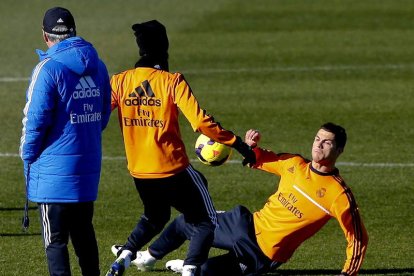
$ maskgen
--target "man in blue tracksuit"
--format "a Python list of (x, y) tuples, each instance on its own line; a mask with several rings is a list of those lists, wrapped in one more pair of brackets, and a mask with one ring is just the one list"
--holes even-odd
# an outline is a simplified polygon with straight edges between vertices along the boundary
[(110, 87), (108, 73), (106, 67), (91, 44), (76, 35), (76, 28), (73, 16), (67, 9), (57, 7), (46, 11), (43, 21), (43, 38), (49, 49), (45, 52), (38, 50), (40, 61), (34, 69), (27, 92), (20, 149), (21, 157), (24, 163), (28, 200), (38, 203), (40, 213), (43, 237), (50, 275), (71, 275), (67, 245), (70, 236), (83, 275), (100, 275), (98, 249), (92, 220), (93, 214), (93, 202), (97, 199), (98, 185), (100, 177), (102, 152), (101, 147), (101, 133), (108, 123), (110, 114)]

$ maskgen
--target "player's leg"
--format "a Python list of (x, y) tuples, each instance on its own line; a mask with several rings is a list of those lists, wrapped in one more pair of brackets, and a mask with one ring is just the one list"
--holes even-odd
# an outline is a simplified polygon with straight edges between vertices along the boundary
[(132, 263), (136, 265), (139, 270), (150, 270), (150, 267), (147, 268), (147, 264), (138, 263), (137, 256), (142, 256), (142, 252), (138, 252), (139, 250), (161, 231), (170, 218), (171, 211), (170, 196), (168, 192), (170, 188), (171, 184), (168, 183), (168, 178), (164, 179), (140, 179), (134, 178), (135, 185), (144, 206), (144, 213), (139, 221), (129, 236), (126, 243), (122, 246), (113, 246), (112, 250), (117, 256), (117, 258), (108, 271), (106, 275), (122, 275), (127, 267)]
[(144, 206), (144, 213), (132, 232), (128, 238), (127, 242), (124, 247), (134, 253), (139, 250), (161, 231), (170, 218), (171, 212), (171, 206), (168, 192), (170, 184), (168, 182), (168, 178), (164, 179), (134, 179), (136, 187)]
[[(276, 268), (280, 263), (272, 263), (262, 252), (256, 241), (252, 215), (246, 207), (242, 206), (237, 206), (229, 211), (217, 213), (218, 226), (215, 231), (213, 247), (228, 250), (229, 254), (224, 255), (208, 259), (201, 267), (201, 275), (251, 275), (268, 272)], [(156, 240), (156, 249), (161, 252), (170, 245), (172, 245), (171, 240), (176, 237), (181, 237), (185, 236), (186, 239), (192, 239), (192, 224), (185, 222), (183, 216), (179, 216), (171, 225), (170, 231), (163, 231), (160, 237), (162, 241)], [(174, 272), (181, 273), (183, 268), (183, 260), (171, 260), (166, 263), (166, 267)], [(170, 251), (164, 252), (164, 255)]]
[(227, 275), (237, 276), (238, 275), (243, 275), (238, 260), (235, 256), (228, 252), (227, 254), (216, 256), (208, 259), (201, 267), (201, 271), (200, 275), (203, 276)]
[(99, 263), (99, 256), (97, 243), (94, 228), (92, 222), (94, 210), (94, 202), (85, 202), (83, 203), (79, 203), (71, 204), (70, 213), (70, 218), (71, 222), (70, 229), (70, 235), (75, 252), (78, 257), (80, 268), (81, 266), (82, 275), (87, 276), (100, 276)]
[(50, 275), (59, 275), (66, 276), (71, 275), (68, 249), (67, 247), (69, 236), (67, 221), (65, 217), (66, 207), (65, 209), (65, 204), (54, 204), (42, 203), (38, 205), (41, 219), (42, 235), (46, 253), (48, 263), (48, 267)]
[(240, 205), (227, 212), (222, 213), (219, 217), (219, 226), (216, 231), (214, 246), (220, 248), (229, 250), (230, 256), (234, 257), (237, 256), (237, 261), (240, 272), (244, 275), (254, 275), (269, 272), (275, 265), (262, 251), (257, 243), (254, 226), (253, 215), (246, 207)]
[[(204, 263), (201, 265), (200, 272), (200, 276), (206, 276), (227, 275), (235, 276), (240, 275), (244, 275), (241, 269), (237, 258), (231, 253), (228, 253), (223, 255), (217, 256), (210, 258)], [(173, 260), (167, 261), (166, 266), (167, 269), (176, 273), (183, 273), (183, 266), (184, 260)]]
[(193, 229), (192, 225), (186, 222), (183, 215), (180, 215), (172, 221), (162, 232), (158, 239), (157, 239), (147, 248), (152, 256), (159, 260), (171, 252), (179, 248), (185, 241), (190, 239), (193, 233)]
[[(184, 215), (180, 215), (172, 221), (162, 232), (158, 239), (155, 240), (148, 248), (153, 256), (160, 260), (165, 256), (179, 247), (187, 240), (191, 239), (194, 231), (193, 224), (185, 222)], [(236, 231), (241, 231), (239, 226), (240, 224), (238, 219), (240, 216), (234, 214), (234, 209), (233, 210), (224, 212), (217, 212), (217, 219), (219, 227), (216, 227), (212, 247), (228, 250), (232, 249), (234, 245), (234, 236)], [(240, 208), (239, 206), (235, 208)]]
[(203, 175), (190, 166), (185, 171), (177, 175), (176, 193), (174, 206), (178, 210), (183, 213), (185, 221), (191, 226), (191, 234), (189, 246), (186, 257), (184, 261), (184, 268), (194, 266), (198, 268), (207, 260), (209, 251), (213, 242), (214, 236), (214, 231), (217, 224), (217, 215), (207, 188), (207, 181)]

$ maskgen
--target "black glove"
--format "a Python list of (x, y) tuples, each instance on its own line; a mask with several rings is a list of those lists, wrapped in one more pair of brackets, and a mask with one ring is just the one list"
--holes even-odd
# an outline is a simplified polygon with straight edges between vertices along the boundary
[(236, 138), (236, 140), (232, 146), (235, 149), (244, 157), (244, 161), (243, 159), (242, 164), (244, 167), (246, 164), (253, 165), (256, 163), (256, 157), (254, 152), (250, 146), (249, 146), (244, 142), (242, 140), (238, 135)]

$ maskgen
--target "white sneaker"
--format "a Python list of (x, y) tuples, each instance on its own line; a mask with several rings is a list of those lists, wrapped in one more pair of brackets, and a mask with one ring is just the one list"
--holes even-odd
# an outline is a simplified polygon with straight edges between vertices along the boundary
[[(144, 251), (138, 251), (136, 254), (136, 258), (130, 262), (136, 266), (139, 271), (144, 271), (142, 272), (154, 270), (153, 269), (153, 268), (157, 260), (155, 258), (151, 256), (148, 250)], [(121, 250), (122, 246), (123, 245), (113, 245), (111, 248), (112, 253), (116, 256), (118, 255), (119, 250)]]
[(183, 268), (184, 260), (177, 259), (175, 260), (171, 260), (166, 262), (166, 268), (171, 271), (177, 273), (181, 273), (183, 272)]
[(136, 254), (136, 258), (130, 262), (135, 265), (139, 271), (144, 271), (142, 272), (154, 270), (153, 269), (153, 268), (157, 260), (157, 259), (150, 255), (149, 251), (147, 250), (143, 251), (138, 251)]
[(114, 245), (111, 247), (111, 252), (117, 257), (118, 257), (118, 253), (120, 249), (121, 251), (122, 245)]
[(195, 274), (197, 270), (197, 266), (191, 265), (184, 265), (182, 268), (182, 276), (194, 276), (197, 274)]
[(109, 270), (107, 271), (106, 276), (119, 276), (124, 275), (125, 270), (128, 268), (131, 262), (130, 257), (132, 254), (132, 252), (128, 250), (123, 250), (120, 255), (111, 266)]

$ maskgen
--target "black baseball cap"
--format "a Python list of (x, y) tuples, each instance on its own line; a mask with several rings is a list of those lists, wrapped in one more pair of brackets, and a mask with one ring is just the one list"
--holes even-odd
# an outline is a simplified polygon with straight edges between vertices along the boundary
[[(74, 19), (70, 11), (64, 8), (60, 7), (55, 7), (46, 11), (43, 21), (43, 30), (47, 33), (59, 35), (62, 35), (71, 33), (76, 32), (76, 28)], [(64, 30), (60, 30), (55, 27), (67, 27), (62, 29)]]

